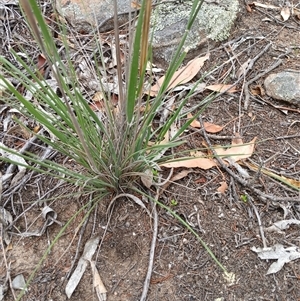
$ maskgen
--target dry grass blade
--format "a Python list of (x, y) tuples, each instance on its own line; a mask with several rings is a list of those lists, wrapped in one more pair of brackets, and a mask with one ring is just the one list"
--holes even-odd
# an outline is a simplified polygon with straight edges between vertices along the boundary
[(152, 9), (152, 5), (151, 1), (147, 1), (146, 4), (144, 15), (144, 19), (142, 31), (141, 47), (140, 62), (140, 70), (139, 68), (140, 76), (144, 71), (147, 63), (148, 53), (149, 38), (150, 22), (150, 18)]

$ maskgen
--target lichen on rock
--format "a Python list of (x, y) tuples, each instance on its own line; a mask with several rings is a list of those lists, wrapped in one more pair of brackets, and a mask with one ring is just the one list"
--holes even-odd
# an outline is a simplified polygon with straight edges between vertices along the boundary
[(231, 28), (236, 18), (238, 10), (238, 1), (232, 0), (222, 0), (222, 4), (212, 4), (214, 3), (208, 4), (204, 3), (199, 13), (197, 18), (199, 25), (205, 27), (206, 33), (207, 31), (207, 36), (213, 40), (218, 41), (222, 41), (229, 37)]
[[(160, 3), (155, 9), (151, 19), (152, 37), (152, 44), (154, 51), (154, 56), (158, 57), (168, 62), (179, 44), (187, 25), (193, 3), (191, 0), (187, 0), (180, 3), (173, 2)], [(239, 0), (217, 0), (213, 1), (209, 0), (209, 3), (204, 2), (198, 14), (187, 38), (184, 46), (189, 49), (196, 49), (204, 38), (209, 38), (215, 41), (221, 41), (225, 39), (229, 36), (231, 27), (237, 15)]]

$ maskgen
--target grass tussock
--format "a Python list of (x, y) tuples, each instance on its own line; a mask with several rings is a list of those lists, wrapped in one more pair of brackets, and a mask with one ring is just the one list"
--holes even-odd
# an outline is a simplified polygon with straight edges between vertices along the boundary
[[(1, 149), (10, 154), (21, 157), (28, 163), (24, 166), (41, 173), (50, 174), (80, 187), (86, 191), (96, 193), (98, 201), (107, 196), (116, 196), (121, 193), (146, 193), (141, 184), (141, 178), (148, 178), (150, 185), (156, 185), (160, 174), (160, 164), (174, 158), (173, 149), (183, 143), (182, 135), (192, 121), (202, 113), (200, 109), (194, 114), (194, 118), (184, 122), (182, 110), (193, 91), (192, 89), (170, 113), (164, 122), (157, 122), (158, 115), (170, 93), (167, 89), (174, 74), (182, 63), (186, 53), (183, 50), (185, 40), (203, 1), (194, 1), (186, 31), (165, 75), (165, 79), (156, 96), (152, 98), (143, 93), (147, 63), (151, 55), (149, 44), (149, 29), (151, 9), (151, 1), (143, 0), (135, 27), (129, 30), (131, 44), (128, 50), (129, 56), (125, 68), (125, 79), (121, 59), (121, 53), (117, 51), (118, 104), (112, 107), (112, 101), (104, 82), (100, 80), (103, 73), (94, 59), (92, 65), (94, 74), (99, 75), (99, 82), (104, 96), (101, 110), (95, 110), (93, 105), (87, 101), (77, 74), (66, 35), (62, 35), (64, 59), (61, 55), (37, 2), (33, 0), (20, 0), (24, 15), (39, 46), (46, 65), (51, 69), (48, 78), (43, 77), (34, 67), (36, 64), (28, 53), (26, 59), (12, 50), (15, 63), (0, 56), (1, 71), (0, 77), (10, 93), (1, 100), (18, 111), (20, 115), (34, 121), (43, 131), (31, 131), (46, 147), (50, 147), (74, 162), (80, 167), (78, 171), (47, 159), (43, 160), (36, 154), (26, 152), (22, 153), (2, 144)], [(101, 68), (105, 68), (102, 45), (98, 44), (98, 53), (102, 61)], [(182, 221), (200, 240), (223, 270), (225, 270), (202, 241), (195, 231)], [(172, 136), (168, 135), (171, 128), (176, 122), (177, 130)], [(115, 40), (117, 46), (119, 39), (118, 28), (115, 26)], [(16, 163), (12, 156), (7, 156), (2, 159), (12, 163)], [(12, 84), (12, 79), (16, 80), (18, 84)], [(62, 25), (61, 32), (67, 32)], [(162, 203), (161, 206), (171, 211)], [(174, 213), (175, 218), (181, 218)], [(21, 120), (15, 121), (22, 124)], [(18, 165), (22, 164), (19, 160)]]

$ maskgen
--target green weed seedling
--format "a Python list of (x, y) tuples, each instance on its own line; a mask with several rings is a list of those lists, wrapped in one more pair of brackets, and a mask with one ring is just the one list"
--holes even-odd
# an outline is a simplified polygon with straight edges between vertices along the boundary
[(178, 202), (174, 199), (172, 199), (170, 203), (171, 206), (174, 207), (178, 205)]
[(240, 197), (243, 202), (246, 203), (248, 202), (248, 198), (247, 195), (241, 195)]

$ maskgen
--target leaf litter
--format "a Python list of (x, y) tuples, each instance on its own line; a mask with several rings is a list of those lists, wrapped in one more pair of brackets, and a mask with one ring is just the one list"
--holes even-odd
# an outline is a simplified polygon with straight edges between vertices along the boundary
[[(227, 153), (227, 158), (230, 157), (234, 157), (235, 155), (229, 152), (229, 157), (228, 155)], [(218, 90), (212, 90), (215, 91), (220, 91)], [(205, 128), (208, 132), (209, 132), (209, 131)], [(174, 181), (176, 180), (175, 178)], [(216, 87), (216, 89), (217, 89), (217, 88)], [(252, 139), (252, 141), (253, 141), (253, 140)], [(228, 150), (228, 149), (227, 148), (227, 150)], [(183, 172), (183, 174), (184, 174), (184, 173)]]
[(243, 141), (239, 134), (237, 133), (235, 138), (232, 141), (231, 147), (226, 149), (221, 146), (217, 146), (214, 151), (223, 159), (228, 160), (228, 157), (229, 158), (235, 162), (239, 161), (240, 160), (248, 158), (252, 156), (254, 150), (255, 144), (257, 137), (253, 138), (249, 143), (243, 143)]
[[(235, 162), (251, 157), (253, 153), (255, 145), (256, 137), (252, 139), (249, 143), (244, 143), (239, 134), (236, 134), (236, 137), (232, 141), (231, 147), (226, 149), (219, 145), (214, 147), (215, 152), (221, 159), (226, 160), (230, 163)], [(192, 152), (190, 157), (184, 157), (172, 160), (168, 162), (162, 164), (159, 166), (170, 168), (178, 168), (180, 167), (193, 168), (197, 167), (206, 170), (216, 166), (218, 166), (217, 162), (207, 154), (200, 151)]]
[(106, 295), (107, 291), (104, 286), (94, 262), (93, 263), (92, 258), (97, 248), (100, 241), (100, 237), (96, 236), (88, 240), (85, 245), (83, 253), (78, 262), (77, 266), (75, 270), (72, 274), (66, 286), (65, 291), (69, 299), (72, 295), (79, 283), (89, 263), (90, 263), (93, 274), (93, 284), (99, 301), (106, 301)]
[(297, 259), (300, 258), (300, 251), (298, 247), (294, 246), (286, 248), (284, 248), (284, 246), (280, 244), (277, 244), (272, 247), (263, 248), (259, 248), (253, 247), (250, 249), (257, 254), (260, 259), (268, 260), (272, 259), (278, 261), (273, 262), (265, 275), (274, 274), (278, 272), (283, 268), (284, 264), (288, 263)]

